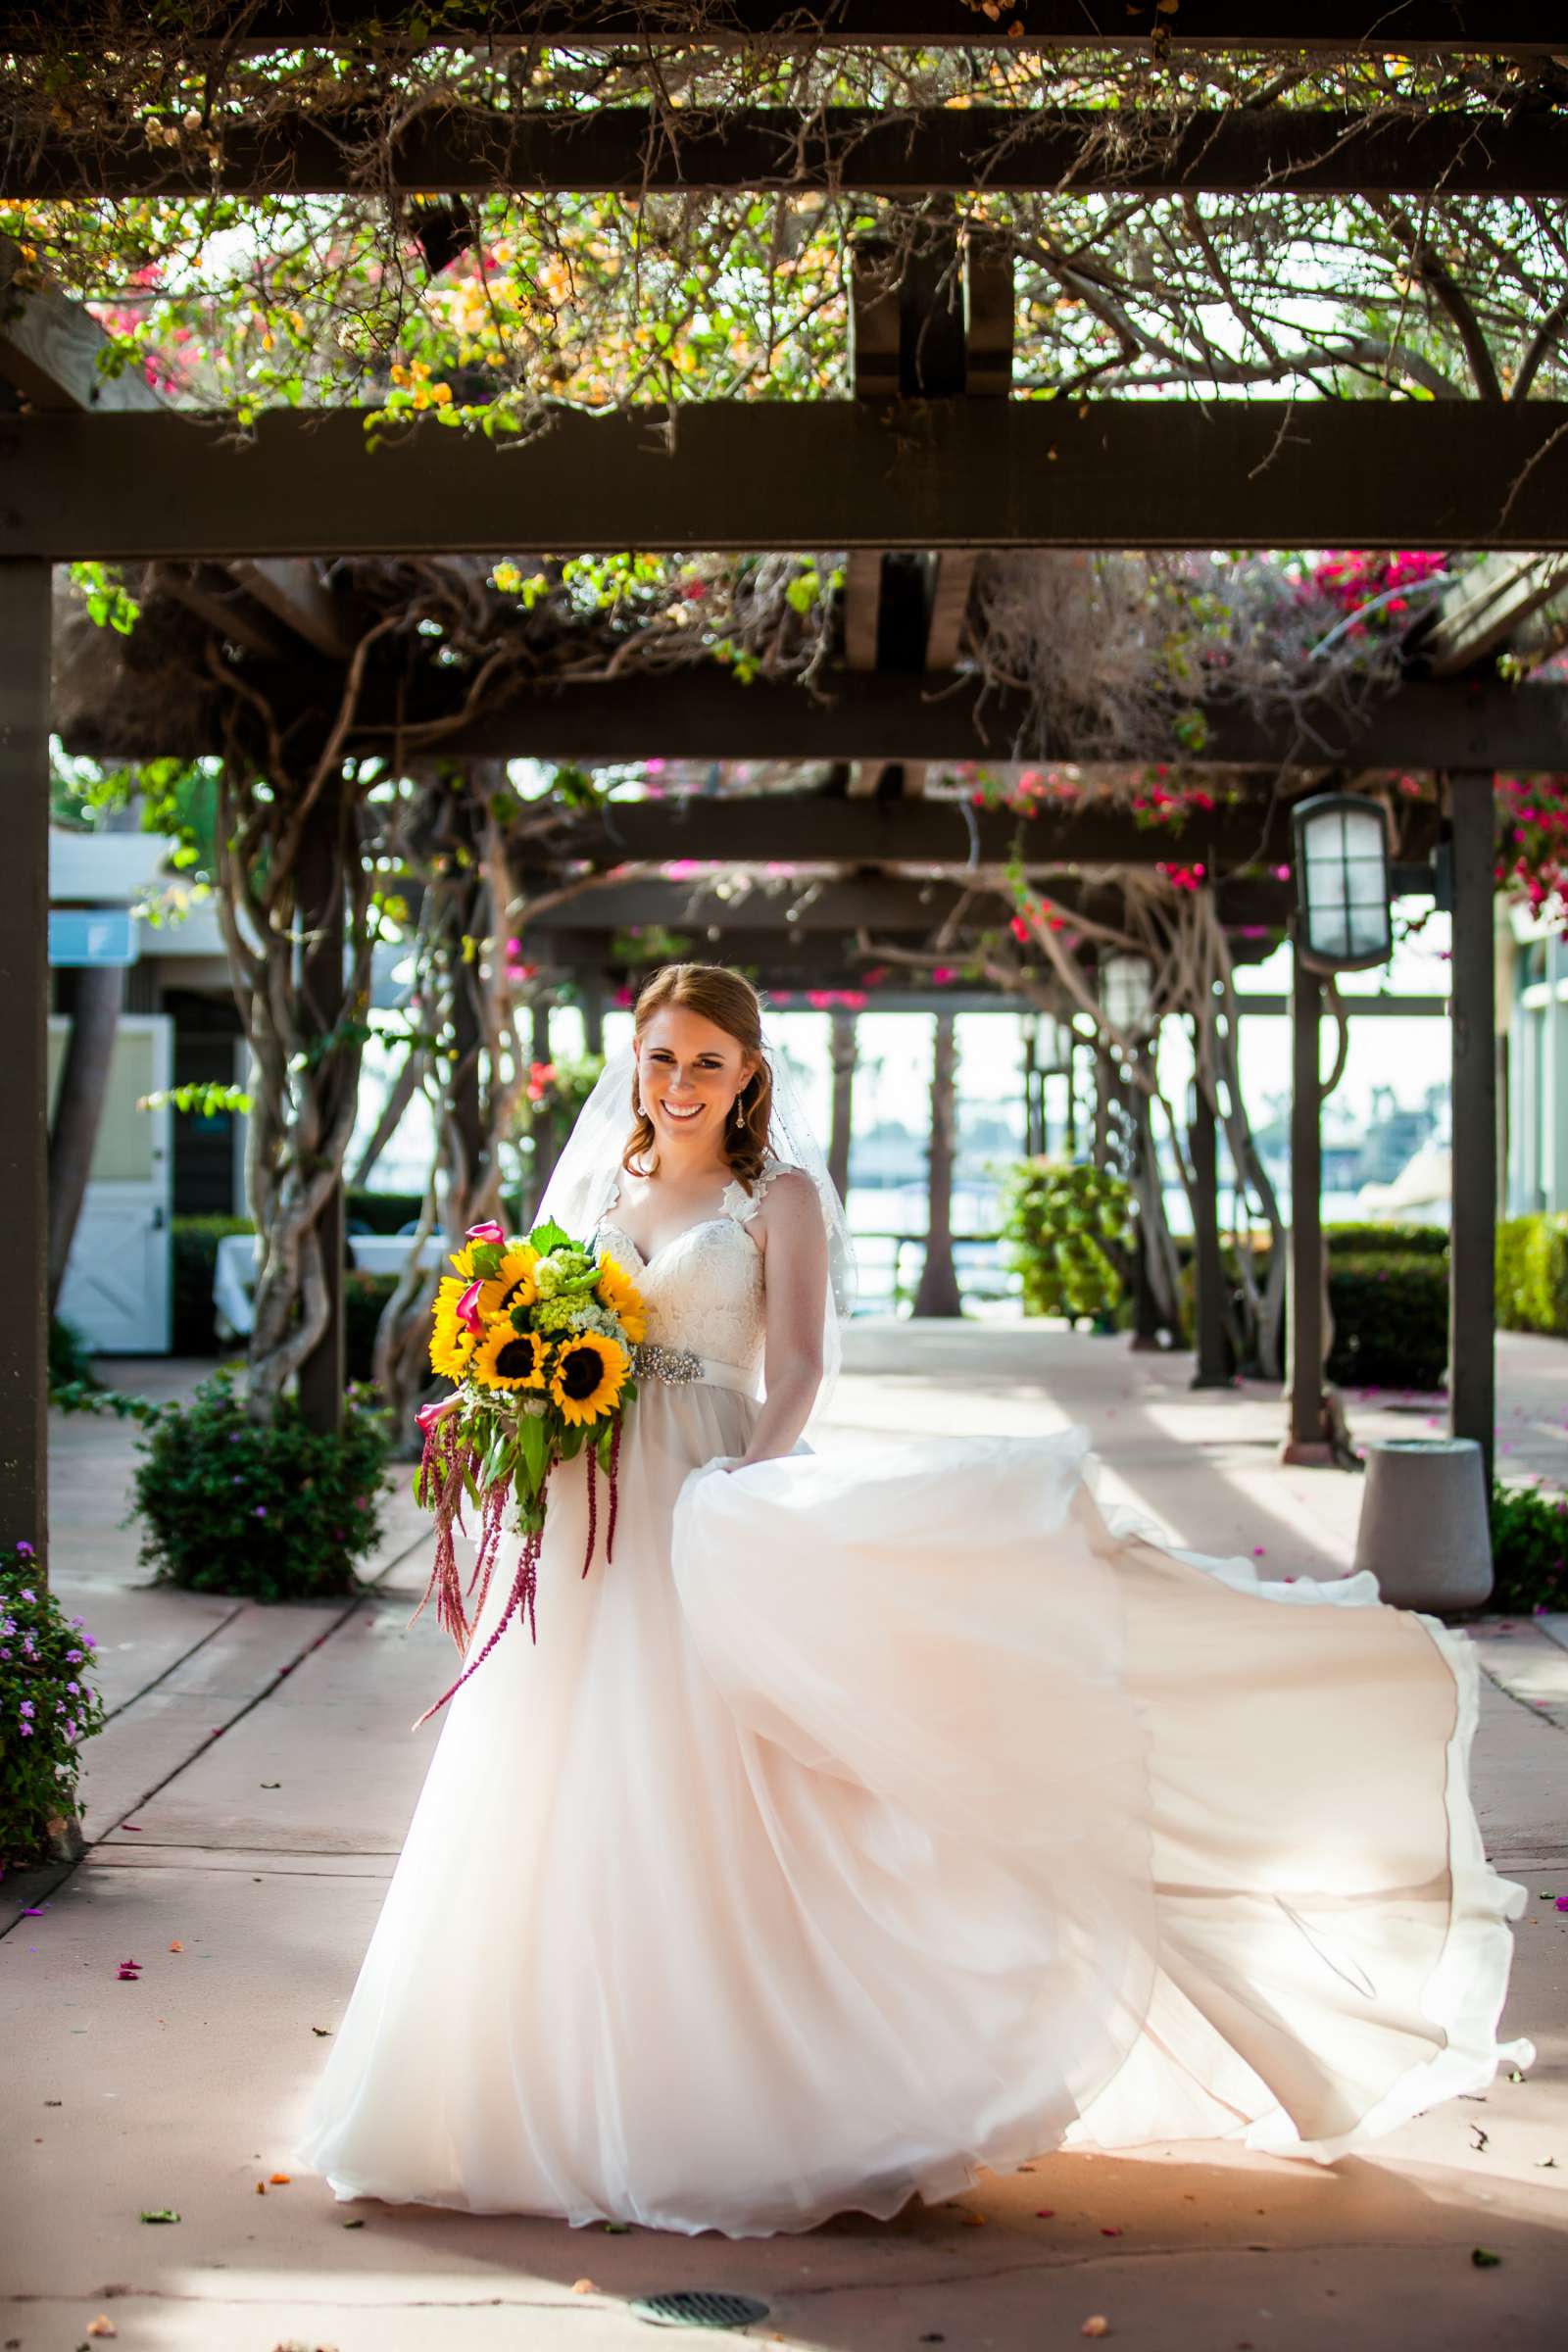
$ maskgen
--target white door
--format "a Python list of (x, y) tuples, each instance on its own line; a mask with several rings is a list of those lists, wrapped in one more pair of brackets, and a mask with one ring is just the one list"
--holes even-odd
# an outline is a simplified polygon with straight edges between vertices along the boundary
[[(168, 1015), (121, 1014), (91, 1170), (61, 1298), (60, 1315), (81, 1333), (91, 1351), (109, 1354), (168, 1354), (172, 1336), (171, 1253), (172, 1155), (171, 1111), (138, 1109), (139, 1100), (170, 1088), (172, 1067), (172, 1023)], [(51, 1116), (69, 1035), (69, 1019), (52, 1016), (49, 1025), (49, 1080)]]

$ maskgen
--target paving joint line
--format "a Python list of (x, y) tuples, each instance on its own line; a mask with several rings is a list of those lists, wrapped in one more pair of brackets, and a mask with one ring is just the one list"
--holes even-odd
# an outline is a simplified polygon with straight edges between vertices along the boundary
[[(107, 1827), (102, 1837), (89, 1841), (81, 1854), (57, 1866), (60, 1874), (37, 1890), (51, 1898), (134, 1812), (158, 1795), (208, 1751), (218, 1738), (224, 1736), (267, 1700), (305, 1658), (323, 1645), (376, 1594), (384, 1580), (419, 1546), (422, 1531), (400, 1546), (370, 1580), (367, 1579), (325, 1630), (285, 1662), (256, 1693), (224, 1721), (220, 1731), (211, 1734), (160, 1780), (143, 1791)], [(20, 1911), (14, 1919), (0, 1924), (0, 1942), (16, 1931), (26, 1914)], [(242, 1599), (234, 1615), (250, 1604)]]

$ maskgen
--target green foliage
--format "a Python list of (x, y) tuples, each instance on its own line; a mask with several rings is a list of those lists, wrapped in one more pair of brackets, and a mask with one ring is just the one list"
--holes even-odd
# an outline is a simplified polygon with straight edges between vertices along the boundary
[(47, 1860), (51, 1828), (77, 1810), (76, 1791), (82, 1742), (102, 1726), (103, 1706), (92, 1681), (95, 1643), (78, 1617), (67, 1620), (57, 1599), (44, 1585), (30, 1544), (18, 1542), (0, 1556), (0, 1873)]
[(243, 1088), (215, 1081), (186, 1083), (138, 1098), (137, 1108), (144, 1111), (172, 1108), (180, 1113), (207, 1119), (225, 1113), (248, 1114), (254, 1106), (252, 1095)]
[(59, 1389), (79, 1388), (90, 1391), (100, 1387), (92, 1370), (91, 1353), (84, 1339), (75, 1327), (57, 1315), (51, 1319), (48, 1337), (48, 1383), (51, 1396)]
[(1363, 1258), (1379, 1256), (1428, 1256), (1446, 1260), (1449, 1243), (1448, 1229), (1438, 1225), (1342, 1222), (1324, 1226), (1325, 1240), (1331, 1263), (1337, 1258)]
[(345, 1351), (347, 1378), (351, 1383), (370, 1381), (375, 1335), (380, 1316), (397, 1284), (398, 1277), (391, 1273), (376, 1273), (351, 1269), (344, 1276)]
[(1539, 1212), (1499, 1222), (1496, 1237), (1496, 1321), (1500, 1328), (1568, 1336), (1568, 1214)]
[(1126, 1290), (1132, 1243), (1129, 1189), (1121, 1178), (1086, 1163), (1069, 1163), (1039, 1156), (1018, 1162), (1007, 1172), (1003, 1193), (1003, 1234), (1013, 1246), (1007, 1262), (1022, 1276), (1025, 1313), (1077, 1318), (1113, 1315)]
[(358, 1223), (375, 1235), (390, 1236), (398, 1234), (403, 1227), (417, 1219), (423, 1204), (423, 1196), (417, 1193), (377, 1191), (363, 1187), (349, 1187), (346, 1191), (346, 1212), (350, 1221)]
[(82, 595), (89, 616), (96, 625), (109, 627), (119, 634), (129, 635), (140, 615), (140, 607), (125, 588), (118, 568), (92, 560), (70, 564), (69, 571), (73, 583)]
[(1430, 1253), (1330, 1257), (1328, 1290), (1336, 1336), (1326, 1368), (1330, 1380), (1342, 1385), (1436, 1390), (1444, 1384), (1448, 1352), (1448, 1277), (1445, 1260)]
[(1568, 1610), (1568, 1494), (1543, 1486), (1508, 1486), (1494, 1480), (1491, 1499), (1491, 1526), (1494, 1581), (1490, 1606), (1494, 1612), (1520, 1614)]
[(175, 1355), (214, 1356), (220, 1352), (215, 1322), (213, 1289), (218, 1244), (228, 1236), (253, 1233), (253, 1225), (244, 1217), (209, 1215), (174, 1218), (172, 1223), (172, 1348)]
[(189, 1404), (163, 1407), (141, 1440), (133, 1483), (135, 1514), (142, 1523), (141, 1560), (156, 1570), (156, 1580), (193, 1590), (239, 1593), (268, 1602), (351, 1593), (357, 1587), (356, 1562), (372, 1552), (380, 1537), (380, 1483), (389, 1450), (383, 1419), (353, 1391), (340, 1436), (309, 1430), (293, 1397), (282, 1398), (270, 1422), (252, 1420), (228, 1374), (218, 1373), (201, 1387)]

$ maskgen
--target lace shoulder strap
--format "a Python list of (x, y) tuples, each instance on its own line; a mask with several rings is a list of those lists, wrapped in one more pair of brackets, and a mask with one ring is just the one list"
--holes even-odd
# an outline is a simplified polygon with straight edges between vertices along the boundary
[(756, 1216), (770, 1186), (780, 1175), (789, 1172), (790, 1164), (769, 1152), (750, 1193), (737, 1177), (725, 1187), (721, 1201), (721, 1213), (728, 1215), (744, 1226)]

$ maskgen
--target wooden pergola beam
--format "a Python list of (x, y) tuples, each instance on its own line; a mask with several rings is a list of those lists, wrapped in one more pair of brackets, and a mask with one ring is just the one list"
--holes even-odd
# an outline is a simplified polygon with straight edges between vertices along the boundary
[[(525, 689), (486, 713), (440, 735), (436, 749), (453, 757), (538, 757), (597, 765), (651, 759), (830, 760), (917, 758), (934, 762), (1000, 762), (1039, 756), (1026, 698), (986, 689), (971, 675), (829, 674), (818, 681), (820, 701), (793, 682), (758, 680), (743, 688), (720, 669), (703, 669), (561, 690)], [(1408, 685), (1357, 713), (1324, 698), (1273, 719), (1216, 700), (1200, 706), (1203, 749), (1193, 769), (1317, 770), (1349, 763), (1360, 768), (1433, 769), (1450, 759), (1521, 771), (1568, 768), (1568, 687), (1542, 684), (1517, 688), (1492, 683)], [(353, 748), (397, 756), (397, 721), (372, 710), (353, 733)], [(1054, 761), (1081, 760), (1084, 748), (1064, 735), (1050, 747)], [(899, 821), (871, 807), (869, 823)], [(712, 804), (692, 802), (689, 822)], [(944, 821), (956, 828), (962, 811), (953, 810)]]
[[(812, 793), (760, 793), (716, 800), (611, 802), (604, 823), (570, 831), (557, 851), (561, 859), (588, 858), (601, 868), (699, 860), (715, 865), (910, 865), (942, 876), (931, 885), (930, 915), (919, 916), (921, 879), (884, 876), (876, 888), (917, 921), (938, 922), (970, 859), (994, 878), (1016, 851), (1030, 873), (1067, 865), (1188, 865), (1201, 859), (1212, 876), (1291, 862), (1291, 811), (1261, 803), (1194, 813), (1181, 829), (1139, 824), (1131, 809), (1047, 813), (1024, 820), (1005, 809), (972, 809), (956, 800), (828, 800)], [(660, 921), (669, 893), (696, 904), (732, 877), (693, 875), (688, 880), (609, 884), (559, 907), (561, 924), (581, 924), (586, 916), (608, 925)], [(847, 909), (856, 886), (829, 878), (799, 916), (806, 929), (847, 929), (887, 917)], [(1440, 833), (1437, 806), (1408, 809), (1398, 854), (1405, 864), (1431, 855)], [(761, 909), (791, 906), (811, 886), (812, 875), (788, 876), (788, 894), (772, 895), (761, 875), (737, 903), (765, 924), (784, 918)], [(645, 902), (655, 912), (629, 912)], [(1402, 887), (1416, 889), (1406, 871)]]
[[(811, 8), (796, 0), (728, 0), (724, 7), (682, 7), (677, 0), (452, 0), (424, 20), (416, 46), (507, 46), (541, 41), (574, 47), (757, 44), (767, 49), (992, 47), (1148, 49), (1152, 31), (1176, 49), (1352, 51), (1372, 55), (1470, 49), (1524, 57), (1562, 49), (1561, 10), (1549, 0), (1282, 0), (1270, 7), (1244, 0), (1183, 0), (1178, 11), (1156, 16), (1152, 6), (1130, 8), (1125, 0), (1032, 0), (1016, 11), (1004, 7), (994, 20), (956, 0), (826, 0)], [(375, 0), (233, 0), (201, 9), (199, 32), (172, 30), (169, 44), (188, 51), (346, 46), (398, 35), (400, 12)], [(49, 10), (15, 4), (0, 10), (0, 46), (32, 53), (76, 36), (102, 39), (102, 10), (81, 0), (54, 0)]]
[(1503, 547), (1544, 552), (1568, 547), (1568, 404), (1352, 402), (949, 402), (694, 403), (674, 413), (558, 414), (550, 430), (519, 446), (421, 420), (386, 426), (382, 446), (368, 448), (365, 411), (267, 412), (251, 433), (178, 415), (25, 416), (0, 423), (0, 558), (130, 560), (244, 556), (907, 548)]
[(16, 147), (0, 163), (0, 197), (21, 202), (171, 196), (337, 195), (365, 191), (679, 193), (846, 190), (896, 197), (985, 189), (1158, 195), (1284, 190), (1316, 195), (1392, 192), (1553, 197), (1568, 195), (1568, 141), (1560, 115), (1310, 109), (1205, 110), (1176, 118), (1105, 110), (925, 109), (904, 113), (833, 107), (809, 114), (778, 108), (506, 112), (455, 107), (421, 111), (385, 142), (382, 119), (368, 110), (282, 114), (263, 123), (223, 122), (216, 157), (201, 134), (173, 147), (56, 133)]
[(99, 363), (110, 348), (110, 338), (84, 306), (58, 292), (26, 290), (17, 282), (26, 274), (23, 258), (13, 239), (0, 237), (0, 376), (36, 411), (153, 412), (163, 409), (163, 402), (135, 367), (109, 374)]

